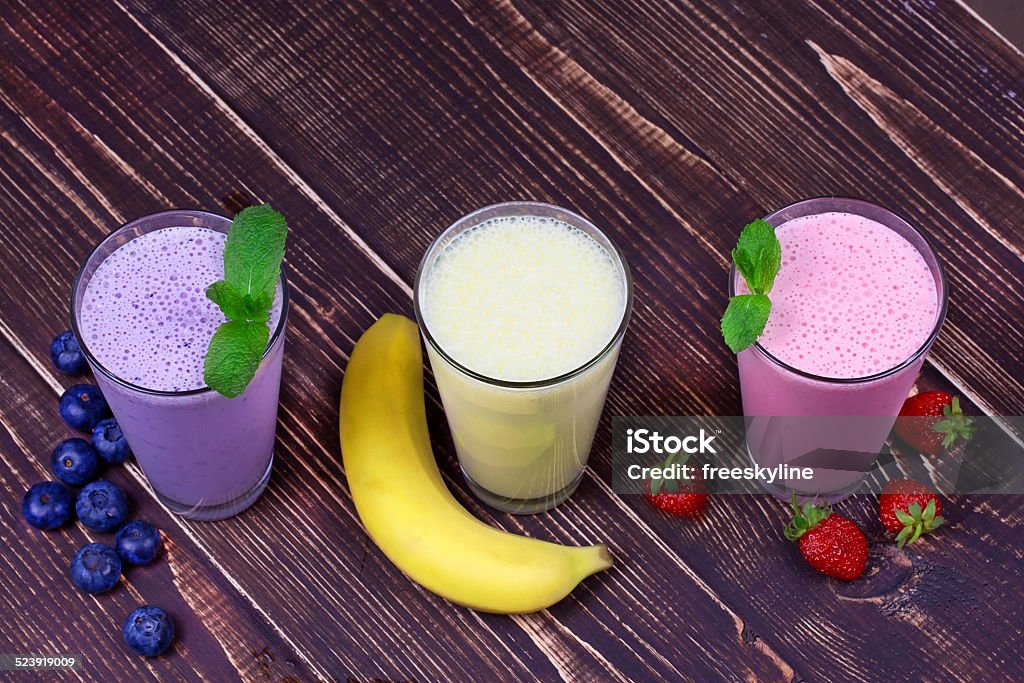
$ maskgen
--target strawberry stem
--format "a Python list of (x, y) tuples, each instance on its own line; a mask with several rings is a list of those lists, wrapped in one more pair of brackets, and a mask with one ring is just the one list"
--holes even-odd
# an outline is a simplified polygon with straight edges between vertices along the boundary
[[(677, 493), (679, 489), (679, 484), (677, 478), (652, 477), (651, 484), (651, 494), (656, 495), (661, 491), (664, 486), (668, 493)], [(670, 468), (677, 463), (684, 467), (689, 458), (689, 454), (685, 453), (675, 453), (668, 456), (661, 466), (662, 471)], [(689, 478), (685, 476), (685, 470), (683, 470), (683, 480), (688, 482)]]
[(897, 518), (904, 527), (898, 534), (896, 538), (897, 545), (901, 548), (907, 544), (912, 544), (923, 535), (936, 529), (943, 524), (944, 518), (940, 515), (936, 515), (936, 502), (932, 498), (923, 510), (917, 502), (908, 505), (906, 512), (899, 510), (894, 511)]
[(944, 435), (942, 446), (947, 449), (959, 438), (969, 440), (977, 430), (971, 417), (964, 415), (960, 406), (959, 397), (954, 396), (950, 405), (943, 406), (943, 419), (932, 426), (933, 431)]
[(796, 541), (806, 533), (813, 529), (831, 514), (831, 507), (827, 503), (821, 506), (817, 506), (811, 502), (805, 503), (802, 508), (798, 503), (796, 492), (792, 493), (791, 506), (794, 512), (793, 518), (784, 529), (784, 535), (788, 540)]

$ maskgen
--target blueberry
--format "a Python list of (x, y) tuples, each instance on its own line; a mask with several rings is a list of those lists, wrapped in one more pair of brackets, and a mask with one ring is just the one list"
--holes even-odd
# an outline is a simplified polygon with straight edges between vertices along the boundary
[(166, 651), (174, 637), (174, 627), (170, 616), (160, 608), (149, 605), (144, 605), (131, 612), (123, 623), (122, 632), (125, 643), (138, 654), (148, 657), (156, 656)]
[(51, 454), (51, 467), (54, 474), (59, 480), (71, 486), (81, 486), (94, 480), (99, 476), (100, 461), (96, 451), (87, 441), (79, 438), (74, 438), (61, 441)]
[(53, 364), (60, 372), (70, 375), (82, 375), (87, 371), (88, 365), (85, 357), (72, 331), (64, 331), (52, 340), (50, 347), (50, 353)]
[(126, 519), (128, 512), (128, 500), (126, 495), (120, 487), (106, 480), (98, 480), (84, 486), (77, 496), (75, 506), (76, 513), (83, 524), (90, 529), (100, 532), (109, 532), (118, 528)]
[(99, 422), (92, 431), (92, 443), (101, 458), (109, 464), (122, 464), (131, 456), (132, 452), (115, 418), (108, 418)]
[(139, 520), (131, 520), (117, 532), (115, 539), (115, 548), (124, 563), (135, 565), (144, 565), (150, 563), (160, 550), (162, 542), (159, 530), (147, 522)]
[(121, 574), (121, 561), (114, 549), (109, 546), (102, 544), (91, 543), (81, 547), (72, 559), (70, 569), (71, 577), (76, 586), (85, 591), (92, 594), (105, 592), (115, 586)]
[(61, 417), (70, 428), (86, 431), (90, 431), (103, 419), (109, 416), (109, 407), (99, 388), (90, 384), (77, 384), (68, 388), (61, 397), (59, 407)]
[(54, 481), (45, 481), (36, 484), (27, 490), (22, 499), (22, 515), (28, 523), (37, 528), (47, 530), (56, 528), (65, 524), (72, 517), (72, 493), (64, 486)]

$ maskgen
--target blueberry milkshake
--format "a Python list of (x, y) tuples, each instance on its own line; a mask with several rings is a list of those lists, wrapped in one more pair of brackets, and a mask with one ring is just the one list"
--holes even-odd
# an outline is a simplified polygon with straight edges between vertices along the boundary
[(226, 319), (217, 306), (204, 295), (208, 285), (224, 277), (224, 249), (230, 220), (199, 211), (155, 214), (130, 223), (106, 240), (90, 258), (76, 282), (72, 313), (77, 335), (94, 369), (97, 381), (149, 481), (161, 501), (174, 511), (195, 519), (219, 519), (239, 512), (258, 498), (269, 476), (273, 452), (283, 349), (283, 312), (287, 299), (281, 279), (269, 318), (270, 343), (255, 376), (242, 395), (230, 399), (210, 390), (203, 381), (204, 358), (215, 331)]

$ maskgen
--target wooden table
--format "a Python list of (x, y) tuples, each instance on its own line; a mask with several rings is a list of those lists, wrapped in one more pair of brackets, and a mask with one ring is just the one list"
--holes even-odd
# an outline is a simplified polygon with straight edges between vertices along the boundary
[[(1024, 57), (957, 2), (809, 0), (704, 1), (444, 0), (425, 2), (169, 2), (57, 3), (11, 0), (0, 11), (0, 391), (0, 483), (5, 501), (0, 528), (0, 652), (83, 653), (82, 679), (527, 681), (532, 680), (1021, 680), (1023, 497), (974, 496), (948, 500), (948, 528), (904, 551), (887, 542), (870, 497), (851, 498), (839, 507), (864, 527), (872, 544), (867, 575), (849, 585), (827, 580), (806, 567), (781, 534), (787, 507), (770, 496), (719, 497), (697, 523), (664, 518), (639, 499), (610, 492), (610, 415), (740, 413), (735, 364), (716, 327), (725, 304), (728, 251), (744, 222), (799, 198), (828, 194), (859, 195), (904, 213), (937, 243), (953, 286), (948, 320), (917, 386), (956, 391), (978, 412), (1012, 415), (1024, 412), (1024, 263)], [(460, 480), (434, 386), (429, 386), (428, 407), (438, 460), (461, 501), (491, 525), (570, 543), (608, 541), (618, 562), (545, 613), (513, 617), (482, 614), (448, 604), (407, 580), (368, 540), (354, 511), (340, 462), (336, 405), (347, 356), (360, 333), (384, 311), (411, 314), (410, 283), (427, 243), (454, 219), (484, 204), (515, 199), (540, 199), (573, 208), (603, 227), (626, 252), (636, 281), (636, 307), (586, 478), (572, 500), (549, 513), (526, 518), (497, 514), (476, 503)], [(145, 517), (165, 530), (166, 551), (155, 565), (131, 571), (115, 592), (92, 597), (75, 590), (67, 576), (68, 558), (92, 535), (78, 526), (43, 534), (21, 521), (18, 500), (27, 486), (48, 476), (48, 453), (67, 434), (56, 413), (56, 397), (69, 380), (51, 369), (46, 345), (67, 324), (70, 281), (90, 247), (127, 218), (184, 205), (230, 213), (253, 201), (270, 201), (293, 225), (288, 257), (293, 295), (274, 475), (262, 500), (238, 518), (197, 524), (169, 515), (154, 502), (136, 465), (114, 472)], [(126, 652), (118, 628), (124, 615), (144, 601), (171, 611), (180, 632), (172, 653), (149, 661)]]

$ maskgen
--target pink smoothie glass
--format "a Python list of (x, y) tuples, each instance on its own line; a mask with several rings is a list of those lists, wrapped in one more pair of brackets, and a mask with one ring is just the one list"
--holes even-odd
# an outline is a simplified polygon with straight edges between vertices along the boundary
[[(935, 286), (936, 311), (932, 328), (921, 331), (921, 342), (912, 353), (897, 361), (886, 362), (887, 368), (862, 376), (826, 377), (786, 363), (759, 342), (737, 354), (747, 444), (752, 462), (763, 467), (812, 467), (813, 476), (810, 480), (782, 479), (780, 485), (762, 483), (768, 491), (787, 499), (794, 490), (803, 499), (820, 498), (834, 502), (858, 490), (882, 449), (903, 404), (945, 319), (948, 298), (947, 285), (940, 263), (925, 237), (904, 219), (879, 206), (857, 199), (829, 197), (803, 200), (772, 213), (764, 219), (777, 228), (794, 219), (835, 212), (865, 218), (882, 225), (906, 240), (922, 257)], [(741, 277), (734, 266), (730, 275), (729, 296), (737, 293)], [(888, 334), (902, 334), (898, 315), (894, 314)]]
[[(279, 316), (272, 317), (268, 347), (251, 383), (241, 395), (229, 399), (201, 383), (183, 390), (160, 390), (144, 387), (145, 379), (126, 379), (105, 366), (99, 346), (90, 347), (89, 333), (83, 334), (83, 326), (93, 328), (104, 320), (102, 312), (88, 312), (84, 303), (89, 285), (101, 264), (127, 242), (166, 228), (200, 228), (227, 234), (231, 219), (199, 210), (172, 210), (140, 217), (119, 228), (100, 243), (88, 257), (75, 280), (71, 297), (71, 325), (99, 385), (158, 500), (171, 511), (194, 520), (220, 520), (237, 514), (257, 501), (269, 481), (274, 453), (276, 423), (289, 295), (283, 274), (278, 284)], [(152, 367), (154, 376), (165, 360), (130, 333), (122, 334), (123, 352), (139, 355), (143, 368)], [(200, 372), (207, 343), (216, 326), (212, 322), (204, 341), (198, 340), (189, 363)], [(155, 272), (142, 256), (131, 264), (135, 272)], [(178, 265), (182, 273), (196, 273), (196, 267), (184, 257)], [(176, 296), (181, 277), (171, 276), (165, 286)], [(190, 294), (205, 303), (203, 284)], [(131, 273), (123, 272), (120, 279), (130, 281)], [(103, 343), (111, 345), (109, 334)]]

